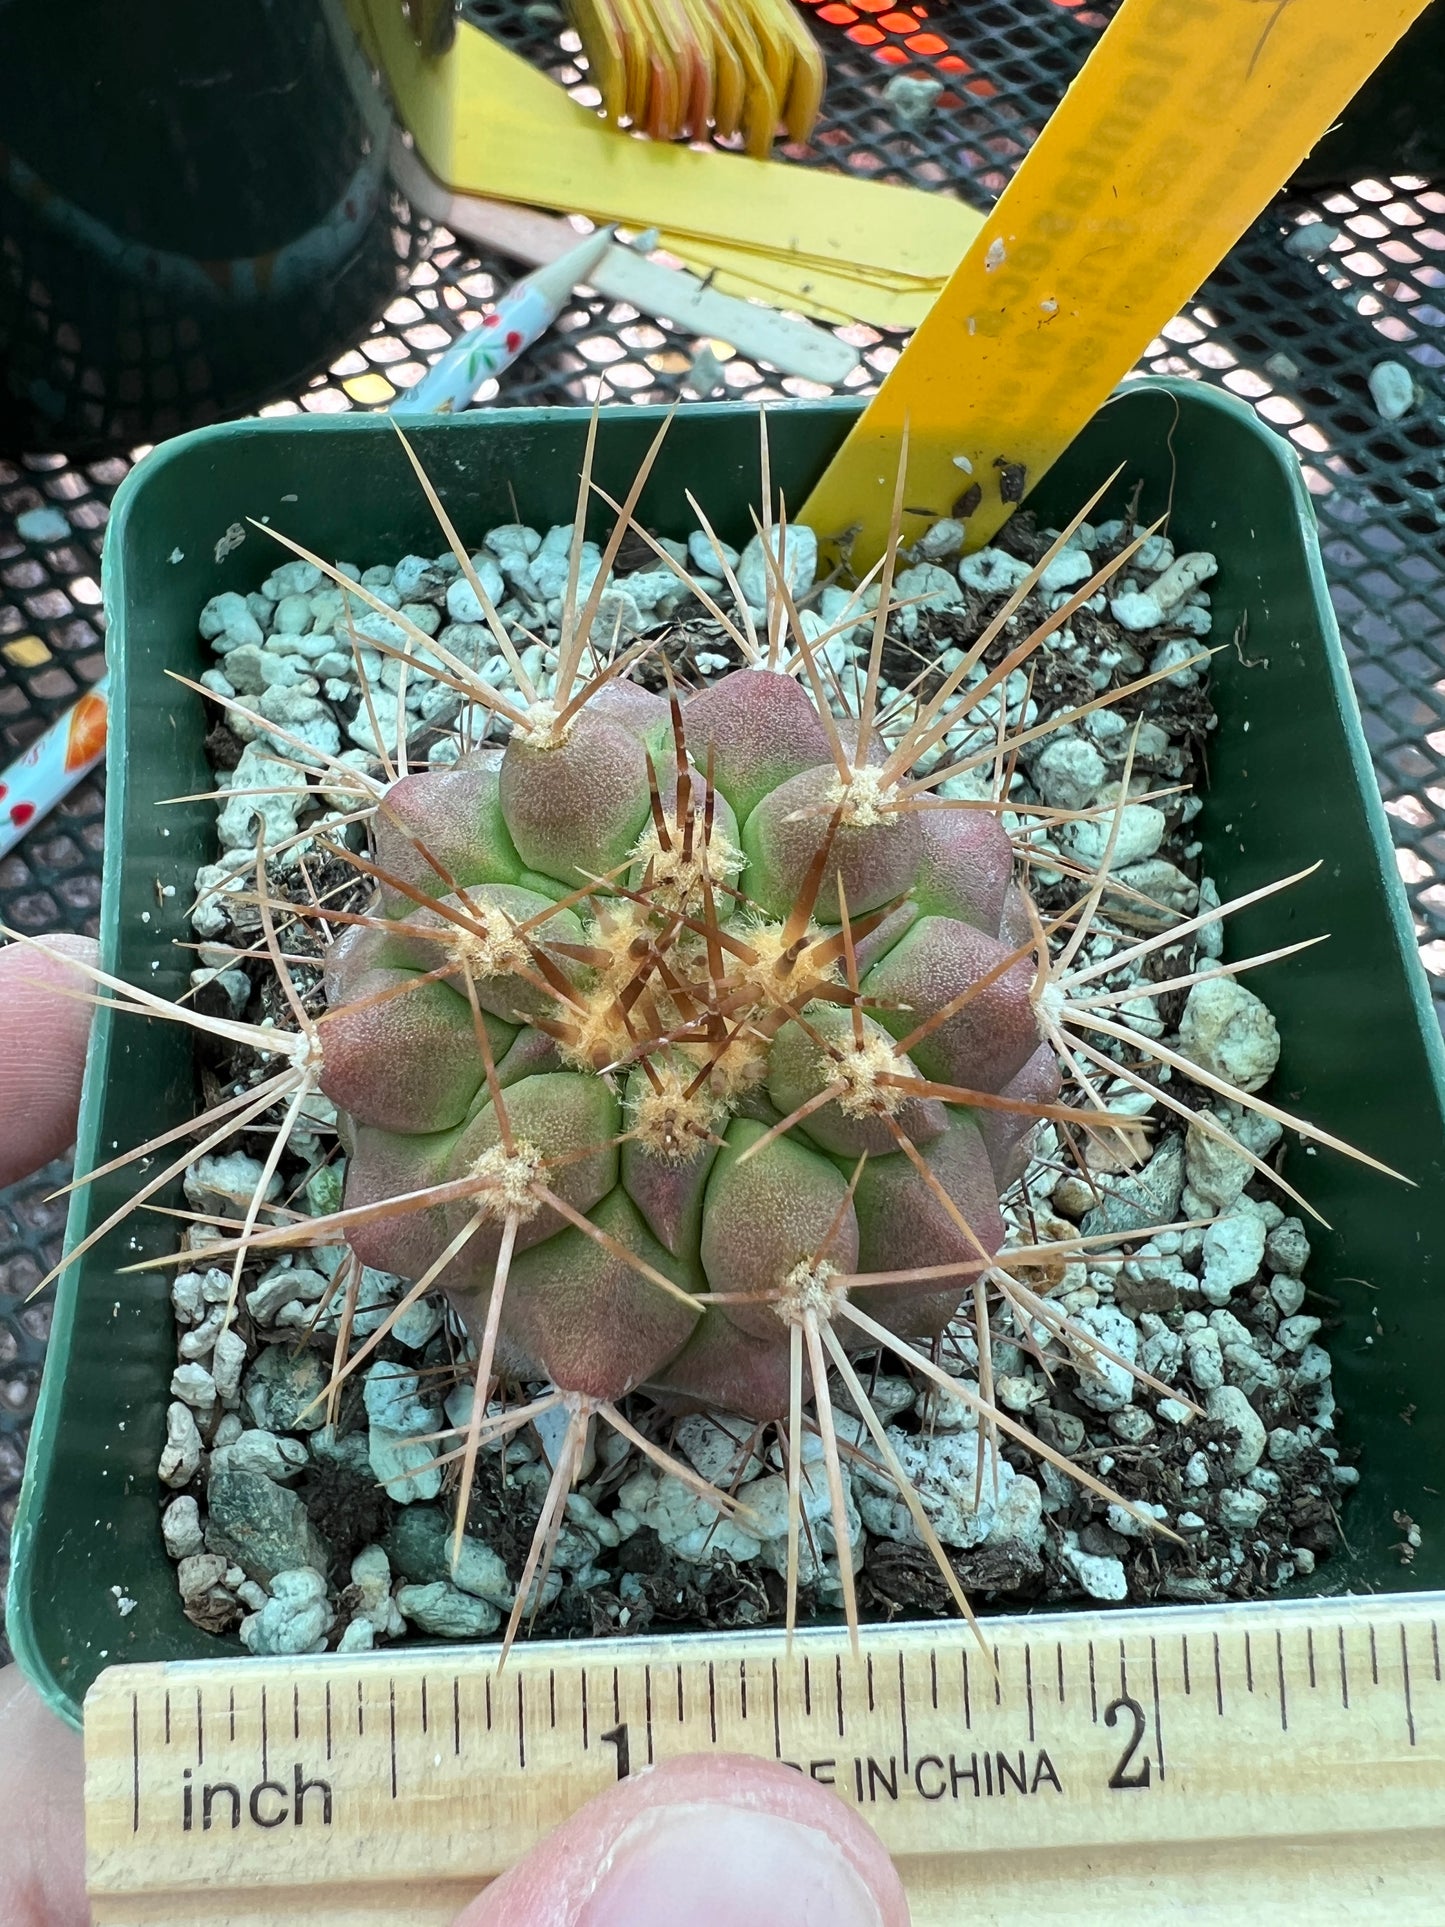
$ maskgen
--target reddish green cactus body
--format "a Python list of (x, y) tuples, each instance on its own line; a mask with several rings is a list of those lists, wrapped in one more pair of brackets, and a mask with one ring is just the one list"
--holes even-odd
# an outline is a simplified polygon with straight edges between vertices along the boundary
[[(346, 1206), (377, 1208), (352, 1234), (361, 1257), (418, 1278), (432, 1268), (479, 1340), (492, 1310), (499, 1358), (570, 1393), (611, 1401), (642, 1385), (677, 1403), (707, 1403), (762, 1420), (787, 1412), (790, 1308), (831, 1276), (930, 1269), (933, 1276), (870, 1288), (865, 1309), (907, 1338), (940, 1333), (1004, 1239), (997, 1190), (1015, 1168), (1029, 1115), (979, 1107), (991, 1093), (1046, 1103), (1058, 1089), (1058, 1071), (1035, 1023), (1028, 913), (1013, 886), (1010, 842), (991, 812), (973, 809), (907, 811), (891, 804), (876, 742), (850, 791), (856, 729), (841, 741), (792, 677), (745, 668), (683, 702), (677, 724), (660, 698), (613, 682), (567, 723), (395, 784), (379, 808), (374, 848), (387, 927), (359, 926), (336, 945), (328, 975), (324, 1087), (342, 1109), (350, 1145)], [(448, 1185), (447, 1200), (410, 1209), (407, 1194)], [(505, 1299), (492, 1305), (504, 1247)]]

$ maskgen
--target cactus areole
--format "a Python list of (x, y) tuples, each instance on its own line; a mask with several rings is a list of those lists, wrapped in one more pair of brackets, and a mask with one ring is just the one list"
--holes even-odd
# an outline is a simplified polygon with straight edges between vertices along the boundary
[[(1061, 1081), (1036, 1003), (1043, 932), (1014, 878), (1011, 844), (992, 807), (910, 793), (911, 758), (859, 723), (826, 715), (796, 677), (751, 666), (681, 699), (607, 680), (569, 715), (534, 711), (530, 728), (389, 787), (373, 821), (375, 904), (329, 950), (321, 1088), (337, 1104), (348, 1155), (344, 1213), (350, 1244), (363, 1263), (441, 1286), (498, 1373), (609, 1404), (641, 1388), (678, 1410), (703, 1405), (759, 1421), (784, 1417), (800, 1369), (811, 1377), (838, 1294), (904, 1340), (939, 1335), (985, 1275), (1005, 1236), (998, 1194), (1022, 1169), (1031, 1123), (1051, 1109)], [(852, 1320), (835, 1334), (850, 1350), (877, 1346)]]

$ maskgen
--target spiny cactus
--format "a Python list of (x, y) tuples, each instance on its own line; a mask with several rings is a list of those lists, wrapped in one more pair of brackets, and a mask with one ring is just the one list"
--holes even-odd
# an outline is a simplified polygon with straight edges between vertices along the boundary
[[(826, 1275), (991, 1261), (1003, 1237), (997, 1197), (1028, 1121), (1059, 1089), (1058, 1067), (1033, 1014), (1032, 939), (1005, 832), (984, 812), (883, 813), (880, 762), (836, 765), (820, 715), (795, 681), (772, 670), (744, 669), (673, 708), (639, 689), (600, 692), (557, 743), (513, 740), (395, 784), (379, 809), (375, 839), (380, 915), (347, 931), (327, 954), (322, 1091), (338, 1104), (349, 1140), (346, 1206), (359, 1210), (443, 1184), (460, 1191), (449, 1204), (360, 1223), (350, 1242), (366, 1264), (415, 1277), (433, 1269), (481, 1342), (492, 1293), (505, 1291), (497, 1342), (513, 1373), (612, 1402), (642, 1385), (770, 1420), (786, 1411), (789, 1323)], [(910, 1337), (936, 1334), (951, 1318), (968, 1273), (951, 1285), (894, 1286), (878, 1309), (891, 1327)], [(770, 783), (758, 777), (758, 737), (769, 739)], [(510, 1274), (493, 1281), (510, 1226)]]
[[(796, 605), (785, 522), (762, 524), (769, 607), (755, 621), (717, 544), (736, 615), (692, 585), (746, 664), (708, 687), (658, 694), (629, 675), (656, 646), (597, 634), (609, 569), (633, 519), (649, 456), (583, 594), (584, 477), (553, 675), (530, 676), (439, 502), (421, 478), (521, 695), (515, 702), (320, 557), (288, 545), (401, 627), (404, 642), (369, 646), (459, 690), (486, 735), (450, 768), (408, 773), (404, 733), (377, 780), (298, 743), (369, 828), (367, 847), (328, 846), (369, 889), (361, 907), (287, 904), (328, 933), (322, 1016), (298, 994), (278, 941), (260, 844), (254, 897), (295, 1029), (205, 1019), (95, 974), (127, 1007), (171, 1013), (282, 1063), (196, 1125), (203, 1151), (265, 1115), (280, 1123), (260, 1183), (235, 1224), (184, 1259), (230, 1258), (234, 1286), (253, 1251), (347, 1240), (353, 1259), (414, 1280), (394, 1317), (430, 1288), (442, 1287), (476, 1345), (471, 1423), (438, 1439), (440, 1462), (459, 1466), (458, 1537), (477, 1454), (553, 1406), (569, 1417), (507, 1638), (548, 1559), (594, 1414), (723, 1508), (734, 1503), (667, 1455), (626, 1400), (641, 1391), (667, 1412), (704, 1407), (779, 1426), (790, 1470), (788, 1624), (797, 1610), (804, 1426), (821, 1434), (844, 1604), (856, 1624), (840, 1451), (863, 1452), (892, 1476), (962, 1610), (967, 1603), (851, 1361), (887, 1349), (979, 1418), (1103, 1492), (993, 1401), (988, 1348), (996, 1319), (1032, 1351), (1088, 1365), (1108, 1350), (1050, 1301), (1042, 1278), (1061, 1251), (1108, 1263), (1108, 1237), (1006, 1251), (1000, 1194), (1022, 1171), (1034, 1122), (1055, 1119), (1066, 1146), (1105, 1132), (1118, 1157), (1139, 1153), (1138, 1127), (1106, 1110), (1096, 1079), (1121, 1076), (1247, 1157), (1218, 1124), (1136, 1068), (1150, 1057), (1337, 1150), (1349, 1148), (1179, 1057), (1129, 1021), (1123, 1003), (1173, 988), (1171, 981), (1110, 992), (1083, 947), (1106, 889), (1132, 768), (1127, 762), (1097, 870), (1079, 869), (1078, 901), (1047, 929), (1020, 882), (1003, 806), (1018, 747), (1156, 678), (1031, 726), (1002, 701), (1010, 675), (1130, 558), (1130, 544), (1025, 635), (1014, 616), (1089, 504), (946, 676), (926, 670), (889, 710), (881, 702), (897, 539), (831, 631)], [(341, 1210), (300, 1223), (265, 1200), (290, 1131), (317, 1089), (336, 1104), (349, 1164)], [(930, 1349), (966, 1306), (981, 1359), (975, 1384), (941, 1371)], [(863, 620), (873, 627), (866, 667), (846, 682), (830, 666), (829, 641)], [(335, 1384), (373, 1354), (387, 1325), (354, 1349), (343, 1318)], [(865, 1429), (841, 1446), (831, 1400), (842, 1389)], [(1137, 943), (1144, 953), (1223, 916), (1228, 905)], [(191, 1143), (138, 1189), (143, 1202), (198, 1154)], [(504, 1384), (550, 1387), (497, 1413), (491, 1400)], [(946, 749), (991, 700), (995, 727)]]

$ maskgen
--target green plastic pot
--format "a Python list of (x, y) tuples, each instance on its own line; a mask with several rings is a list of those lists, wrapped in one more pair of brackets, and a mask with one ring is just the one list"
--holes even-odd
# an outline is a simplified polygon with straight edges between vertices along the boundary
[[(1445, 1063), (1322, 571), (1311, 507), (1292, 452), (1231, 397), (1188, 383), (1146, 382), (1116, 395), (1035, 493), (1043, 518), (1059, 522), (1119, 463), (1114, 512), (1137, 481), (1146, 517), (1170, 508), (1175, 544), (1219, 553), (1214, 690), (1221, 725), (1209, 748), (1210, 787), (1199, 823), (1207, 869), (1229, 897), (1323, 859), (1315, 877), (1237, 919), (1229, 954), (1253, 954), (1323, 930), (1331, 941), (1259, 974), (1285, 1040), (1275, 1096), (1414, 1178), (1412, 1190), (1331, 1154), (1289, 1149), (1285, 1171), (1334, 1227), (1317, 1231), (1310, 1286), (1339, 1324), (1331, 1339), (1344, 1428), (1362, 1454), (1362, 1483), (1345, 1516), (1350, 1548), (1317, 1572), (1321, 1592), (1445, 1584), (1445, 1403), (1438, 1396), (1445, 1243), (1437, 1231), (1445, 1164)], [(106, 968), (164, 994), (184, 991), (193, 954), (183, 949), (195, 867), (212, 855), (213, 805), (160, 801), (209, 788), (200, 704), (163, 672), (198, 673), (197, 611), (216, 591), (257, 587), (281, 553), (254, 528), (233, 548), (226, 535), (266, 520), (320, 552), (368, 562), (438, 546), (429, 511), (388, 421), (361, 417), (222, 425), (168, 443), (142, 462), (118, 494), (104, 553), (114, 706), (103, 915)], [(160, 1533), (156, 1471), (175, 1349), (166, 1272), (126, 1269), (173, 1248), (175, 1220), (141, 1213), (87, 1254), (62, 1280), (15, 1538), (10, 1629), (17, 1655), (49, 1700), (69, 1717), (106, 1663), (215, 1655), (218, 1644), (184, 1619)], [(412, 430), (422, 460), (465, 537), (519, 512), (540, 525), (571, 519), (588, 416), (578, 411), (508, 410), (441, 420)], [(84, 1170), (187, 1116), (194, 1084), (190, 1039), (179, 1027), (99, 1016), (82, 1105), (78, 1167)], [(684, 535), (688, 486), (724, 536), (741, 543), (757, 488), (757, 422), (751, 409), (696, 405), (678, 416), (639, 510), (651, 526)], [(799, 505), (855, 417), (852, 403), (786, 405), (771, 412), (772, 475)], [(655, 410), (619, 408), (600, 419), (597, 479), (620, 494), (657, 426)], [(67, 1233), (73, 1244), (127, 1195), (123, 1174), (77, 1192)], [(1399, 1564), (1397, 1510), (1420, 1523), (1424, 1542), (1411, 1567)]]

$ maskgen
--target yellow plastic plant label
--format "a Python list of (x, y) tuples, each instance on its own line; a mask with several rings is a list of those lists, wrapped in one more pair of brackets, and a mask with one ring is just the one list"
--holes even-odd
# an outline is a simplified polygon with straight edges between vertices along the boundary
[(968, 519), (971, 543), (985, 539), (1006, 519), (1023, 489), (1049, 467), (1306, 155), (1429, 0), (1126, 0), (933, 307), (802, 510), (802, 518), (828, 539), (856, 527), (854, 560), (867, 567), (884, 546), (903, 427), (910, 427), (906, 504), (943, 516), (976, 488)]
[(786, 97), (790, 83), (793, 60), (793, 48), (784, 25), (778, 16), (780, 10), (768, 4), (768, 0), (741, 0), (741, 8), (759, 48), (772, 92), (780, 101)]
[(605, 111), (610, 118), (619, 119), (627, 112), (627, 81), (619, 22), (612, 0), (572, 0), (572, 17), (584, 47), (590, 72), (601, 94)]
[(714, 274), (717, 288), (841, 325), (862, 320), (874, 326), (910, 330), (918, 326), (940, 294), (946, 277), (930, 282), (898, 281), (861, 272), (852, 275), (829, 264), (730, 245), (713, 237), (679, 234), (663, 226), (660, 244), (702, 275)]
[(784, 116), (789, 137), (798, 142), (806, 140), (811, 133), (821, 109), (827, 78), (827, 71), (822, 51), (797, 15), (790, 9), (783, 15), (784, 27), (793, 45), (794, 57), (789, 89), (784, 106)]
[(697, 0), (672, 0), (688, 45), (693, 77), (693, 93), (690, 105), (687, 132), (690, 138), (704, 139), (717, 113), (718, 64), (716, 36)]
[(632, 121), (655, 139), (664, 140), (674, 138), (686, 91), (679, 69), (677, 58), (659, 8), (652, 0), (632, 0), (634, 18), (628, 30), (641, 46), (646, 80), (646, 98), (634, 104)]
[(767, 50), (757, 35), (752, 11), (740, 0), (714, 0), (720, 35), (733, 47), (741, 64), (743, 79), (741, 122), (747, 155), (760, 160), (768, 156), (777, 130), (781, 108), (781, 93), (769, 70)]
[(619, 45), (623, 116), (634, 118), (646, 113), (650, 70), (648, 49), (643, 29), (647, 16), (639, 7), (636, 0), (610, 0)]
[(745, 76), (741, 57), (723, 29), (716, 9), (710, 0), (690, 0), (696, 15), (705, 26), (711, 48), (715, 78), (714, 87), (714, 112), (716, 133), (720, 138), (730, 139), (738, 132), (741, 125), (745, 86)]

